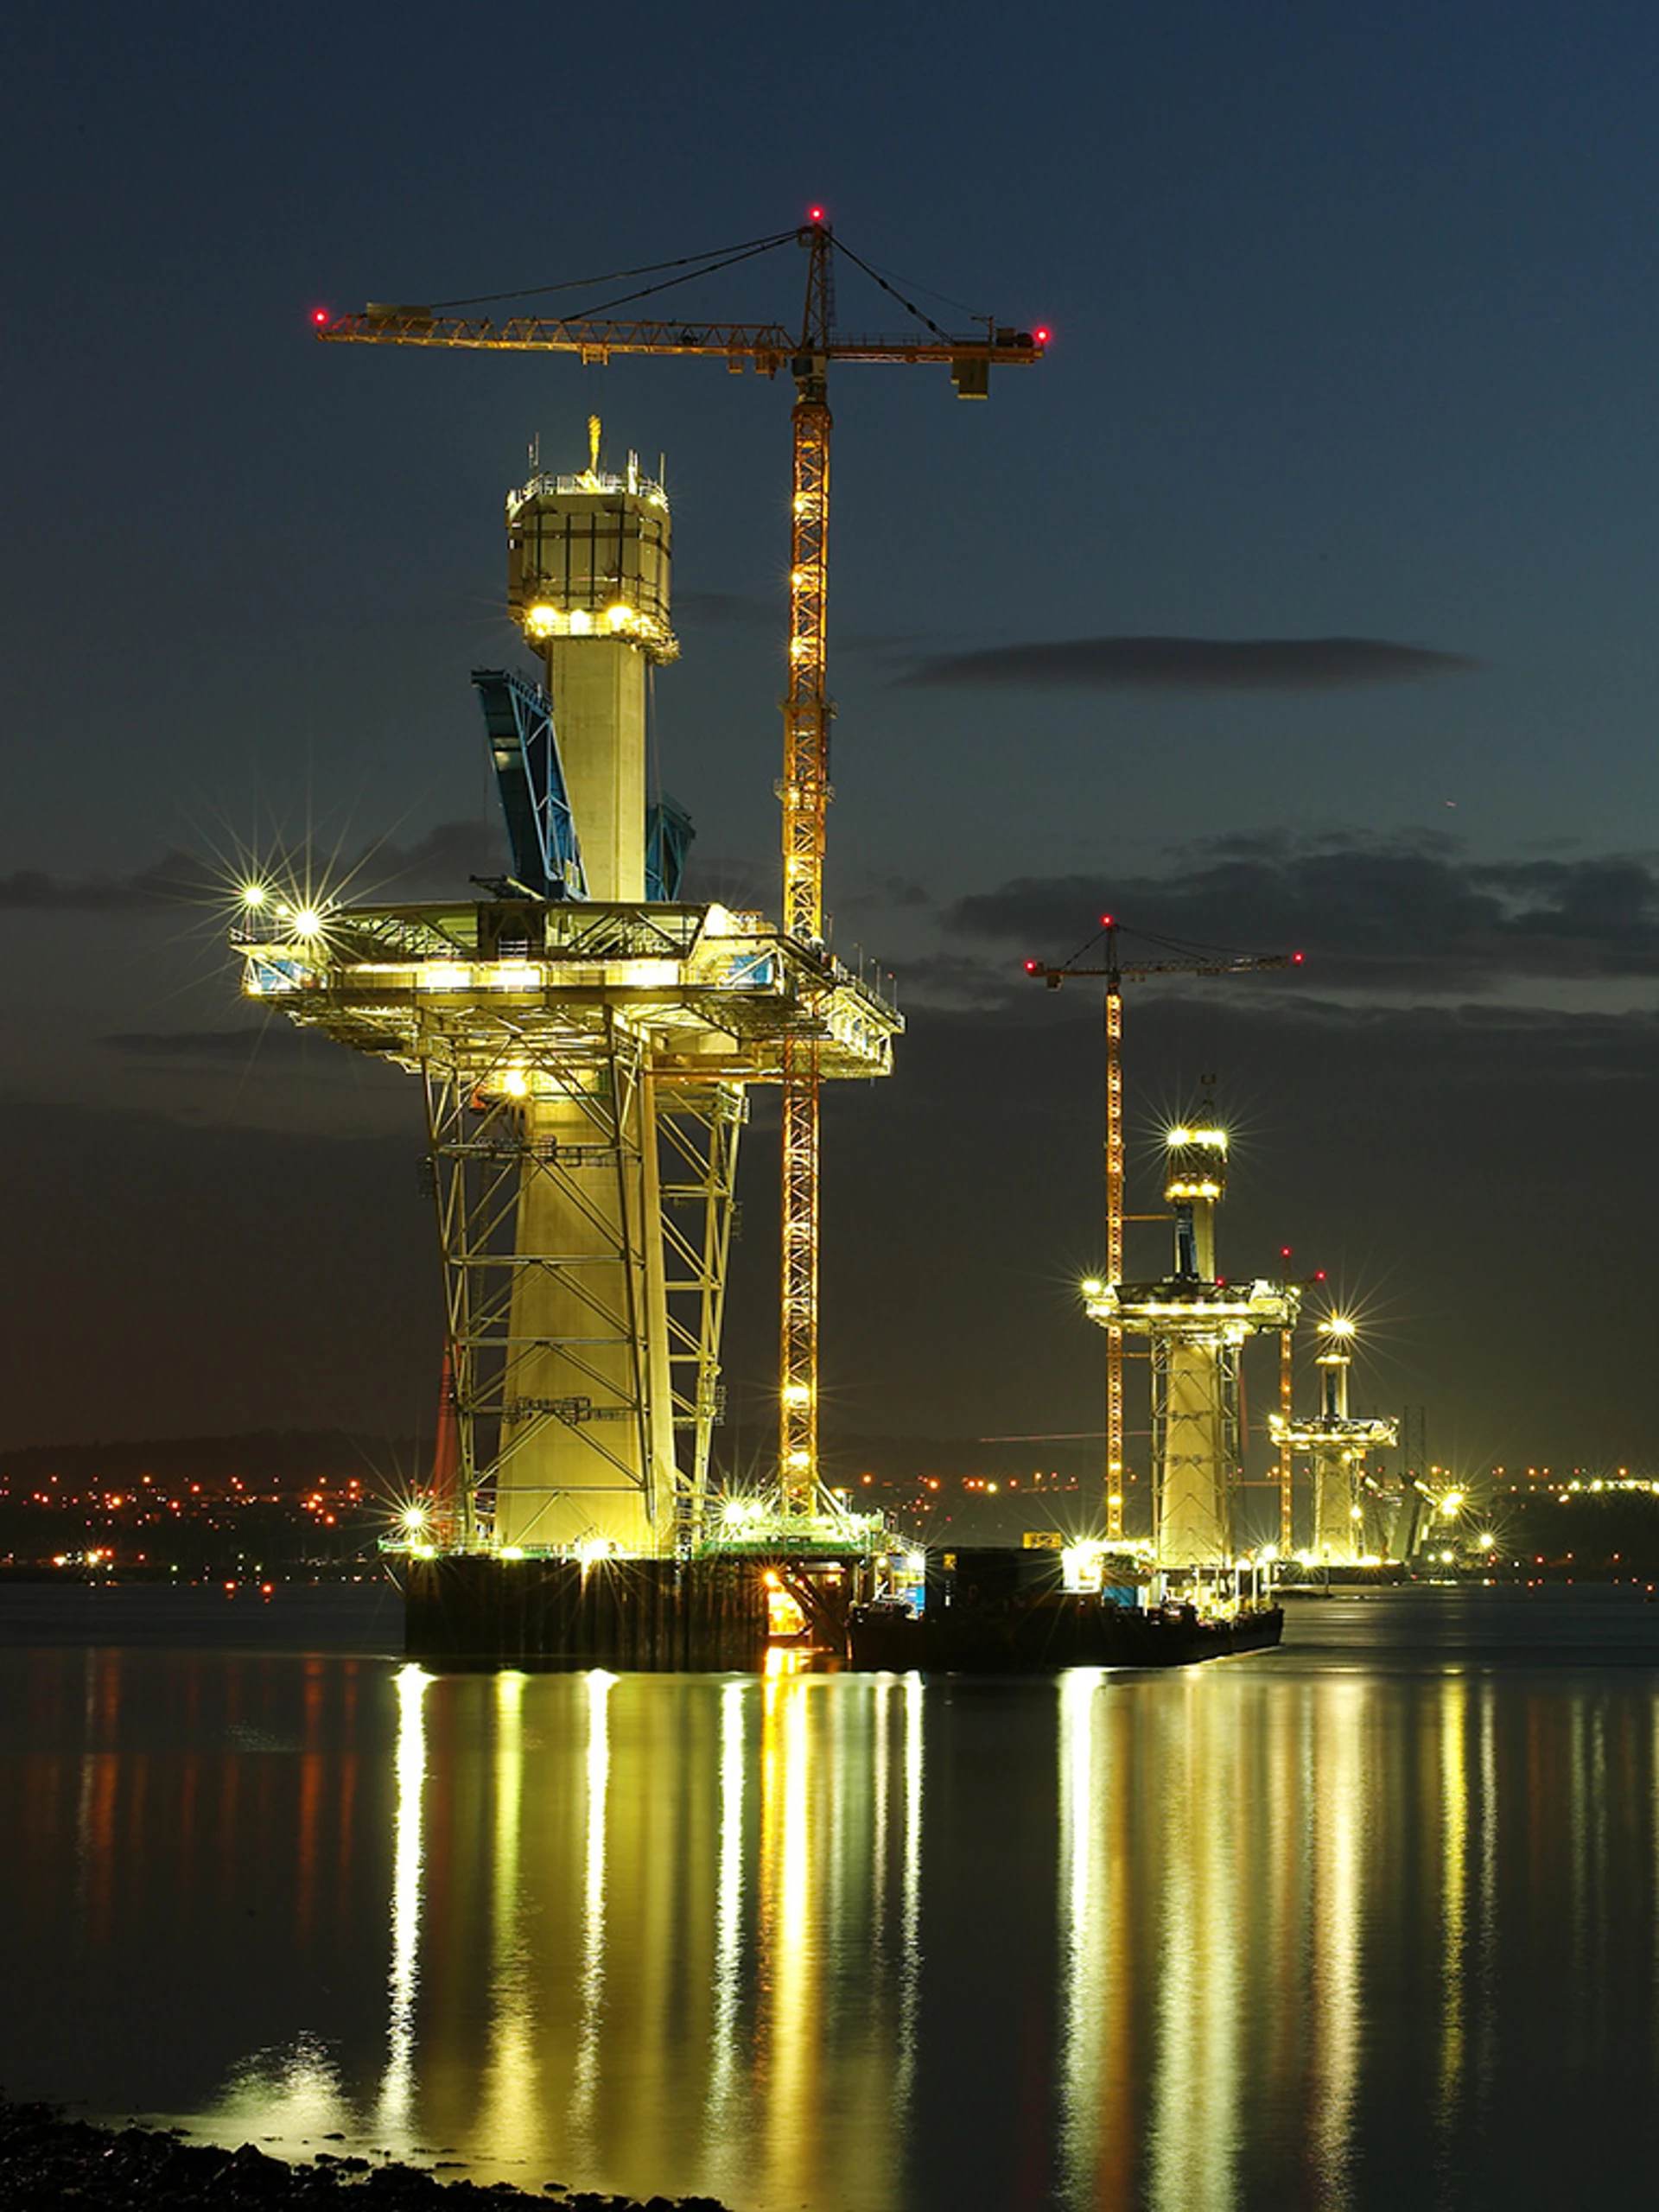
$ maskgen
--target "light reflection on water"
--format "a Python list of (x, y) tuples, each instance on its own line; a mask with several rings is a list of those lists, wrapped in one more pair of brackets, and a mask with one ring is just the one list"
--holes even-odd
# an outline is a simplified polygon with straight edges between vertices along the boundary
[(423, 1804), (426, 1770), (423, 1701), (430, 1680), (416, 1665), (402, 1668), (397, 1681), (398, 1728), (396, 1757), (396, 1808), (393, 1829), (387, 2057), (378, 2103), (377, 2126), (401, 2136), (407, 2131), (413, 2082), (415, 2044), (415, 2005), (419, 1965), (423, 1864)]
[(215, 1651), (0, 1649), (0, 1876), (14, 1899), (0, 2075), (14, 2090), (181, 2115), (225, 2138), (448, 2157), (480, 2177), (719, 2197), (747, 2212), (942, 2212), (944, 2206), (1215, 2208), (1547, 2205), (1600, 2182), (1636, 2193), (1659, 2145), (1659, 1643), (1654, 1614), (1603, 1593), (1536, 1607), (1498, 1593), (1305, 1607), (1285, 1653), (1156, 1676), (1087, 1670), (1021, 1683), (836, 1676), (438, 1675), (376, 1659)]

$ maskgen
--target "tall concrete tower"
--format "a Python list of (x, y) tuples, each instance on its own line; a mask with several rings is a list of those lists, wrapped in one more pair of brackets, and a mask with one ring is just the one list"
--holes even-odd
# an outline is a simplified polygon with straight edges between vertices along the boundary
[(1235, 1560), (1234, 1501), (1240, 1458), (1238, 1365), (1240, 1348), (1249, 1335), (1291, 1325), (1300, 1297), (1295, 1286), (1265, 1281), (1231, 1285), (1217, 1274), (1216, 1214), (1226, 1188), (1228, 1144), (1225, 1132), (1208, 1107), (1196, 1122), (1166, 1131), (1164, 1191), (1173, 1215), (1173, 1271), (1158, 1281), (1085, 1286), (1086, 1312), (1099, 1325), (1148, 1338), (1152, 1376), (1154, 1535), (1156, 1563), (1164, 1573), (1227, 1570)]
[(720, 1347), (737, 1147), (751, 1084), (781, 1082), (791, 1040), (809, 1043), (826, 1078), (885, 1074), (901, 1021), (889, 1004), (827, 954), (755, 915), (679, 899), (687, 820), (646, 787), (647, 672), (677, 652), (670, 624), (670, 515), (665, 493), (632, 459), (620, 474), (601, 472), (595, 423), (585, 471), (534, 476), (507, 499), (510, 607), (547, 675), (544, 688), (498, 670), (474, 671), (509, 830), (511, 874), (479, 895), (422, 906), (314, 908), (273, 884), (251, 886), (238, 944), (245, 994), (423, 1077), (430, 1170), (443, 1258), (451, 1418), (441, 1464), (454, 1465), (457, 1503), (437, 1516), (436, 1547), (507, 1560), (684, 1558), (702, 1542), (709, 1450), (721, 1402)]
[[(626, 1554), (650, 1551), (658, 1528), (672, 1524), (675, 1468), (664, 1275), (652, 1240), (635, 1241), (628, 1227), (658, 1214), (657, 1084), (619, 1027), (598, 1082), (531, 1084), (516, 1114), (530, 1160), (589, 1160), (582, 1174), (524, 1172), (520, 1182), (507, 1366), (494, 1510), (497, 1541), (510, 1547), (558, 1547), (602, 1537)], [(560, 762), (588, 902), (638, 905), (647, 899), (646, 668), (677, 653), (669, 621), (671, 539), (667, 496), (630, 455), (626, 475), (600, 473), (600, 423), (589, 419), (589, 467), (579, 474), (537, 474), (506, 500), (510, 609), (544, 661)], [(741, 1093), (728, 1103), (730, 1163), (742, 1116)], [(548, 1407), (566, 1408), (565, 1419), (543, 1420)]]
[(646, 898), (646, 669), (678, 657), (670, 623), (671, 526), (664, 486), (643, 476), (634, 454), (621, 474), (601, 474), (598, 417), (589, 423), (589, 467), (579, 474), (537, 474), (508, 498), (509, 605), (530, 645), (544, 661), (569, 804), (579, 827), (587, 897), (599, 901), (640, 901)]
[(1359, 1469), (1367, 1452), (1392, 1446), (1398, 1439), (1397, 1420), (1356, 1418), (1350, 1414), (1349, 1382), (1356, 1336), (1354, 1321), (1340, 1314), (1331, 1316), (1319, 1325), (1316, 1364), (1319, 1384), (1319, 1412), (1313, 1420), (1283, 1421), (1275, 1416), (1271, 1425), (1276, 1439), (1308, 1455), (1312, 1471), (1313, 1507), (1312, 1557), (1320, 1565), (1357, 1565), (1366, 1553)]

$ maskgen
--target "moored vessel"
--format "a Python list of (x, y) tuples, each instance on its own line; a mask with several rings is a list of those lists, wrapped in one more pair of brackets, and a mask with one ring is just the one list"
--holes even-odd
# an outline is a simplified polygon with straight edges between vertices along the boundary
[(1282, 1636), (1283, 1610), (1270, 1601), (1205, 1615), (1192, 1603), (1141, 1604), (1135, 1588), (1077, 1590), (1064, 1586), (1060, 1554), (1051, 1550), (985, 1548), (930, 1554), (925, 1570), (919, 1609), (899, 1597), (850, 1608), (848, 1630), (849, 1662), (857, 1671), (950, 1671), (987, 1674), (1041, 1672), (1076, 1666), (1141, 1668), (1188, 1664), (1221, 1656), (1275, 1648)]

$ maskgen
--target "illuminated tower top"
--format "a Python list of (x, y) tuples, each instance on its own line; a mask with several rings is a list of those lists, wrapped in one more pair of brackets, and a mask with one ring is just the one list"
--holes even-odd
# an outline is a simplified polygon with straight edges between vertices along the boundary
[(1207, 1111), (1196, 1125), (1177, 1125), (1166, 1133), (1165, 1198), (1174, 1207), (1175, 1245), (1174, 1275), (1180, 1280), (1216, 1281), (1215, 1209), (1225, 1192), (1228, 1150), (1227, 1135)]
[(1320, 1373), (1320, 1420), (1325, 1424), (1346, 1423), (1349, 1419), (1348, 1383), (1354, 1348), (1355, 1324), (1344, 1316), (1334, 1314), (1319, 1325), (1319, 1349), (1315, 1360)]
[[(671, 524), (668, 500), (661, 484), (642, 475), (634, 454), (620, 476), (600, 470), (600, 420), (588, 420), (588, 467), (574, 474), (537, 474), (506, 500), (510, 610), (543, 663), (588, 899), (635, 903), (648, 896), (653, 829), (660, 843), (661, 814), (654, 826), (648, 808), (645, 670), (676, 658), (679, 649), (670, 626)], [(681, 849), (690, 831), (681, 817)]]
[(533, 648), (543, 652), (556, 639), (619, 639), (658, 664), (677, 658), (679, 648), (670, 626), (671, 522), (668, 499), (663, 486), (641, 474), (638, 456), (631, 453), (622, 474), (602, 473), (599, 467), (600, 423), (597, 416), (589, 419), (589, 466), (579, 474), (536, 475), (506, 499), (509, 550), (509, 607)]

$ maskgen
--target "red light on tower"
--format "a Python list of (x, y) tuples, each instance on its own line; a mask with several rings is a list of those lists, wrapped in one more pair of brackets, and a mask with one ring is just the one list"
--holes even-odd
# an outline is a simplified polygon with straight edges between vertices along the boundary
[(1109, 913), (1102, 915), (1100, 918), (1102, 926), (1109, 928), (1114, 926), (1114, 917)]
[(1051, 333), (1047, 327), (1038, 327), (1033, 334), (1036, 344), (1045, 346), (1049, 342)]
[(1025, 971), (1028, 974), (1035, 974), (1039, 972), (1039, 963), (1033, 960), (1028, 960), (1024, 963)]
[(328, 311), (321, 307), (311, 310), (310, 319), (314, 325), (320, 327), (327, 324), (330, 318)]
[(1301, 952), (1298, 951), (1292, 955), (1292, 963), (1299, 965), (1303, 963), (1306, 956)]
[(809, 220), (815, 224), (821, 224), (824, 219), (824, 209), (820, 206), (815, 206), (809, 209)]

